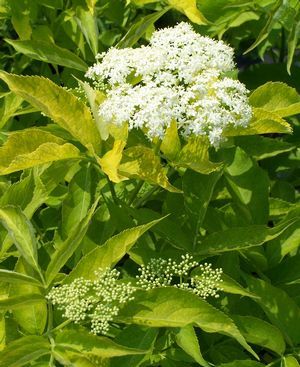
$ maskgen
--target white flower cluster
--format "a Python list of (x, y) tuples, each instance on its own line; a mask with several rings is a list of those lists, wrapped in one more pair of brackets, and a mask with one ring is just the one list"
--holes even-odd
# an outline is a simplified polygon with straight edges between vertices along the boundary
[[(222, 272), (222, 268), (213, 269), (211, 264), (205, 263), (200, 265), (198, 262), (194, 261), (191, 255), (186, 254), (182, 256), (182, 260), (178, 263), (171, 259), (151, 259), (147, 265), (142, 265), (139, 269), (140, 275), (137, 276), (137, 285), (147, 290), (159, 287), (163, 287), (172, 286), (190, 291), (205, 299), (209, 296), (219, 298), (218, 291), (222, 290), (220, 287)], [(197, 267), (197, 275), (190, 276), (191, 270)]]
[(252, 114), (247, 97), (248, 92), (243, 84), (226, 76), (226, 73), (234, 69), (233, 50), (221, 41), (217, 41), (198, 35), (188, 23), (181, 23), (173, 28), (167, 28), (154, 32), (149, 45), (134, 49), (130, 48), (122, 49), (111, 48), (105, 53), (98, 55), (98, 62), (88, 70), (86, 76), (93, 80), (95, 86), (107, 92), (107, 99), (100, 105), (99, 114), (105, 123), (113, 123), (119, 125), (127, 122), (130, 129), (141, 128), (151, 140), (156, 137), (162, 138), (172, 121), (176, 122), (180, 134), (186, 137), (192, 134), (199, 135), (207, 135), (212, 145), (217, 147), (224, 138), (222, 135), (226, 127), (247, 126)]
[(132, 294), (136, 289), (129, 283), (120, 283), (118, 279), (120, 274), (116, 269), (111, 270), (108, 268), (103, 270), (101, 269), (96, 273), (97, 277), (95, 281), (88, 280), (83, 278), (77, 278), (72, 283), (63, 285), (52, 289), (49, 293), (47, 297), (54, 305), (58, 305), (58, 309), (64, 311), (63, 316), (77, 323), (87, 320), (91, 322), (91, 331), (95, 334), (106, 334), (109, 329), (109, 324), (118, 313), (121, 305), (133, 299)]

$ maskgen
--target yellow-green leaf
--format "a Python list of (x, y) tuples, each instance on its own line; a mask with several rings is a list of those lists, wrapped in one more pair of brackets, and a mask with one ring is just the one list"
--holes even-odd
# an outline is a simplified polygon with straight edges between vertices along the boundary
[(124, 162), (119, 167), (119, 173), (124, 176), (132, 178), (136, 178), (141, 179), (160, 186), (171, 192), (181, 192), (177, 188), (171, 185), (168, 180), (164, 167), (161, 165), (159, 157), (149, 148), (142, 146), (136, 146), (127, 149), (123, 154), (124, 158)]
[(127, 177), (123, 176), (118, 173), (118, 169), (122, 158), (123, 150), (126, 144), (127, 143), (121, 140), (115, 140), (113, 148), (105, 154), (102, 158), (98, 158), (98, 161), (104, 173), (108, 176), (110, 180), (116, 183), (120, 182), (127, 179)]
[(48, 79), (37, 76), (19, 76), (1, 71), (0, 78), (6, 82), (12, 91), (26, 100), (39, 110), (41, 111), (59, 125), (70, 132), (81, 143), (90, 150), (98, 152), (100, 148), (101, 140), (98, 130), (88, 107), (71, 93), (65, 89), (57, 85)]
[(180, 151), (181, 149), (181, 145), (178, 133), (177, 125), (175, 121), (172, 121), (170, 125), (166, 130), (166, 132), (161, 144), (160, 149), (168, 159), (173, 160), (174, 160)]
[(80, 151), (75, 146), (56, 136), (48, 132), (36, 128), (32, 128), (11, 133), (2, 147), (0, 147), (0, 175), (3, 175), (50, 162), (59, 160), (77, 158), (79, 157)]
[(252, 135), (260, 134), (277, 133), (288, 133), (288, 134), (292, 133), (292, 129), (290, 124), (279, 116), (278, 114), (261, 108), (253, 108), (253, 117), (248, 127), (244, 128), (243, 127), (233, 128), (226, 129), (224, 135), (229, 137), (229, 136)]
[(184, 14), (193, 22), (200, 25), (205, 25), (209, 23), (207, 19), (204, 16), (199, 10), (197, 6), (196, 0), (168, 0), (168, 3), (175, 9)]
[(293, 88), (281, 82), (269, 82), (255, 89), (251, 95), (250, 94), (249, 101), (252, 106), (268, 111), (275, 113), (280, 117), (284, 117), (294, 115), (300, 113), (300, 96), (297, 91)]
[(207, 137), (201, 136), (197, 136), (195, 137), (190, 137), (186, 145), (182, 149), (178, 155), (176, 161), (172, 163), (176, 166), (189, 168), (200, 173), (208, 174), (217, 170), (222, 167), (222, 163), (214, 163), (209, 160), (209, 142)]

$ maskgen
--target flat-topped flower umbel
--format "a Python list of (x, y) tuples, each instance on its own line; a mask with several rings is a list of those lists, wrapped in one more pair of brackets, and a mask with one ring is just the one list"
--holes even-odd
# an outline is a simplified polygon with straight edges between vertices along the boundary
[(98, 62), (88, 70), (86, 76), (92, 79), (96, 88), (100, 89), (106, 93), (107, 97), (104, 102), (100, 105), (99, 114), (105, 123), (112, 123), (118, 125), (128, 123), (129, 129), (141, 128), (151, 140), (155, 137), (163, 138), (166, 130), (170, 125), (172, 121), (176, 122), (180, 135), (187, 137), (191, 135), (207, 135), (212, 145), (217, 147), (224, 138), (223, 134), (225, 127), (246, 127), (251, 117), (251, 111), (247, 97), (248, 91), (242, 83), (229, 77), (228, 73), (234, 70), (233, 49), (221, 41), (217, 41), (197, 34), (188, 23), (181, 23), (173, 28), (167, 28), (154, 32), (148, 45), (133, 49), (129, 48), (121, 49), (111, 48), (105, 53), (98, 55)]

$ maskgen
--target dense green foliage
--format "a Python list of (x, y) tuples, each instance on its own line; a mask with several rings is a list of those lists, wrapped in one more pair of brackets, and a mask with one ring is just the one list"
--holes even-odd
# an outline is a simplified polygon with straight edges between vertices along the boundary
[[(250, 367), (298, 367), (300, 359), (300, 231), (299, 191), (300, 157), (299, 152), (300, 130), (298, 116), (300, 112), (298, 47), (300, 35), (300, 6), (297, 0), (225, 0), (184, 1), (58, 0), (0, 0), (0, 124), (1, 129), (0, 166), (0, 367), (36, 366), (182, 367), (189, 366)], [(102, 127), (96, 111), (104, 96), (83, 83), (78, 99), (78, 80), (84, 81), (84, 73), (98, 54), (114, 44), (121, 48), (145, 44), (155, 28), (171, 26), (182, 20), (190, 21), (199, 33), (222, 38), (235, 48), (239, 77), (251, 91), (249, 100), (253, 110), (253, 117), (248, 128), (226, 130), (227, 140), (219, 149), (212, 148), (204, 137), (195, 137), (185, 141), (178, 136), (176, 126), (171, 126), (160, 146), (151, 142), (140, 132), (119, 128), (112, 129), (107, 140), (102, 139)], [(200, 263), (207, 262), (223, 270), (220, 297), (203, 299), (190, 292), (172, 287), (138, 290), (131, 301), (122, 306), (107, 335), (92, 335), (88, 324), (77, 325), (62, 317), (62, 313), (46, 297), (53, 285), (68, 284), (79, 277), (92, 280), (99, 268), (117, 268), (125, 281), (135, 282), (139, 267), (155, 258), (180, 260), (187, 253)]]

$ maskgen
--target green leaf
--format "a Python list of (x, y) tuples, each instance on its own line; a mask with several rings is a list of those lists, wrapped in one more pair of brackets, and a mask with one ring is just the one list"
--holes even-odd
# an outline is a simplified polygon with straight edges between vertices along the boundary
[(123, 162), (119, 167), (119, 173), (124, 176), (132, 178), (136, 178), (141, 179), (160, 186), (171, 192), (180, 193), (178, 192), (182, 192), (176, 188), (169, 183), (164, 167), (161, 165), (159, 157), (155, 155), (152, 149), (142, 146), (137, 146), (126, 149), (123, 154)]
[(73, 145), (50, 133), (36, 128), (31, 128), (11, 133), (2, 147), (0, 147), (0, 175), (3, 175), (50, 162), (60, 160), (78, 158), (80, 153), (78, 149)]
[(68, 349), (70, 349), (83, 354), (91, 355), (108, 358), (119, 356), (139, 354), (144, 354), (148, 351), (131, 348), (120, 345), (108, 338), (103, 336), (98, 336), (94, 335), (83, 329), (79, 330), (65, 330), (57, 334), (56, 342), (57, 346)]
[(18, 250), (23, 257), (27, 263), (37, 270), (39, 269), (37, 254), (37, 242), (34, 234), (34, 230), (30, 222), (20, 208), (8, 205), (0, 208), (0, 220), (4, 226), (7, 230), (9, 235), (13, 241)]
[(291, 345), (296, 344), (300, 342), (300, 330), (299, 326), (300, 314), (300, 307), (282, 290), (273, 286), (270, 284), (262, 280), (247, 276), (246, 280), (249, 287), (250, 291), (260, 297), (254, 300), (259, 304), (264, 311), (271, 322), (280, 329), (286, 340)]
[(263, 347), (275, 352), (279, 355), (283, 354), (285, 350), (285, 342), (281, 333), (276, 327), (258, 318), (251, 316), (231, 316), (242, 334), (245, 338), (247, 342), (262, 346)]
[(283, 367), (299, 367), (299, 364), (296, 358), (292, 356), (285, 356), (287, 357), (283, 357)]
[(85, 217), (78, 224), (74, 229), (69, 236), (59, 247), (53, 254), (50, 262), (47, 268), (46, 272), (46, 276), (47, 284), (50, 285), (60, 270), (66, 263), (80, 245), (87, 231), (92, 217), (98, 204), (99, 198), (98, 198), (90, 209)]
[(255, 295), (244, 288), (237, 282), (226, 274), (222, 274), (222, 282), (220, 282), (218, 286), (225, 292), (227, 293), (236, 294), (253, 298), (254, 298), (258, 297), (256, 296)]
[(276, 266), (269, 270), (268, 275), (274, 284), (295, 284), (300, 283), (300, 254), (297, 254), (297, 255), (289, 257), (286, 258), (282, 261)]
[(165, 157), (170, 160), (175, 160), (181, 149), (181, 145), (180, 138), (179, 138), (177, 125), (175, 121), (172, 121), (170, 125), (166, 130), (164, 137), (161, 144), (160, 149), (164, 154)]
[(209, 22), (199, 10), (197, 7), (197, 3), (196, 0), (168, 0), (168, 2), (173, 8), (186, 15), (189, 19), (191, 21), (194, 23), (201, 25), (207, 25)]
[[(31, 295), (36, 294), (42, 297), (42, 300), (33, 304), (25, 304), (13, 310), (14, 317), (20, 326), (26, 333), (31, 334), (36, 334), (41, 335), (44, 331), (46, 325), (47, 319), (47, 306), (45, 298), (43, 296), (42, 289), (34, 285), (25, 284), (19, 283), (15, 283), (10, 286), (9, 295), (16, 297), (22, 297), (31, 294)], [(25, 263), (23, 259), (19, 259), (16, 265), (15, 270), (28, 276), (33, 276), (34, 274), (32, 269)]]
[(66, 238), (69, 233), (71, 233), (73, 228), (76, 227), (77, 223), (81, 222), (86, 215), (90, 206), (92, 197), (92, 181), (91, 172), (92, 168), (89, 162), (88, 164), (82, 167), (75, 175), (70, 182), (68, 186), (68, 194), (62, 204), (62, 230), (63, 238)]
[(84, 103), (80, 101), (71, 93), (47, 79), (36, 76), (19, 76), (1, 71), (0, 78), (4, 80), (12, 91), (26, 100), (41, 111), (59, 125), (68, 131), (84, 145), (89, 149), (98, 152), (101, 142), (100, 136), (89, 109)]
[(300, 13), (298, 9), (298, 14), (292, 26), (292, 28), (289, 34), (287, 42), (288, 47), (287, 66), (287, 70), (290, 76), (291, 72), (291, 69), (292, 63), (300, 35)]
[(158, 288), (148, 291), (137, 291), (135, 294), (135, 299), (126, 304), (117, 317), (122, 322), (148, 326), (149, 327), (184, 327), (191, 324), (199, 327), (206, 332), (211, 333), (217, 332), (231, 337), (235, 339), (247, 350), (255, 356), (256, 355), (246, 342), (244, 338), (240, 333), (233, 321), (225, 314), (218, 310), (202, 299), (190, 292), (172, 287)]
[(199, 343), (193, 326), (189, 325), (186, 326), (181, 328), (177, 331), (175, 333), (175, 340), (178, 345), (189, 355), (200, 365), (205, 367), (209, 367), (210, 365), (209, 363), (205, 361), (201, 353)]
[(30, 285), (38, 287), (44, 287), (42, 283), (41, 283), (36, 279), (28, 275), (17, 272), (4, 269), (0, 269), (0, 281), (3, 282), (13, 283)]
[[(149, 351), (148, 354), (150, 354), (153, 349), (159, 330), (154, 328), (141, 327), (137, 325), (130, 325), (121, 331), (116, 337), (114, 341), (124, 346), (132, 348), (136, 348)], [(118, 366), (127, 367), (139, 367), (145, 358), (145, 356), (141, 355), (133, 355), (131, 356), (125, 356), (117, 358), (112, 359), (110, 366), (113, 367), (120, 367)]]
[(240, 136), (235, 138), (235, 143), (244, 150), (247, 154), (251, 156), (257, 160), (260, 160), (272, 157), (296, 149), (293, 145), (284, 141), (277, 139), (259, 136)]
[(222, 173), (220, 172), (215, 172), (208, 175), (204, 175), (197, 172), (191, 170), (187, 170), (183, 177), (183, 181), (184, 203), (187, 215), (189, 219), (191, 226), (193, 241), (193, 245), (195, 248), (197, 241), (199, 231), (205, 216), (207, 208), (211, 199), (214, 189), (214, 188)]
[(274, 113), (281, 117), (285, 117), (293, 115), (300, 113), (300, 96), (294, 88), (290, 87), (284, 83), (278, 82), (269, 82), (257, 88), (250, 96), (249, 101), (252, 106)]
[(126, 254), (139, 238), (141, 236), (149, 229), (157, 223), (158, 223), (164, 218), (160, 218), (149, 223), (125, 230), (107, 240), (104, 245), (96, 248), (83, 257), (69, 275), (65, 279), (63, 283), (69, 283), (79, 277), (83, 277), (87, 279), (95, 279), (95, 272), (100, 268), (112, 267)]
[(45, 299), (42, 295), (34, 293), (32, 294), (28, 294), (21, 296), (15, 296), (7, 298), (1, 298), (0, 301), (0, 310), (5, 310), (5, 311), (9, 310), (13, 310), (17, 309), (22, 308), (26, 305), (30, 305), (38, 303)]
[(261, 367), (266, 366), (258, 362), (250, 360), (236, 360), (236, 361), (228, 363), (221, 364), (217, 367)]
[(141, 18), (131, 26), (127, 33), (124, 36), (117, 44), (116, 47), (122, 49), (120, 48), (124, 48), (133, 47), (139, 40), (156, 21), (162, 17), (170, 8), (171, 7), (167, 7), (157, 12), (152, 13)]
[(260, 44), (267, 38), (274, 27), (277, 23), (281, 21), (289, 10), (290, 6), (290, 1), (288, 0), (277, 0), (275, 3), (274, 10), (273, 8), (271, 12), (269, 12), (269, 17), (266, 23), (262, 29), (261, 30), (257, 38), (253, 44), (244, 52), (247, 53), (251, 51)]
[(47, 354), (50, 354), (50, 345), (48, 341), (44, 338), (40, 336), (25, 336), (14, 341), (9, 344), (4, 350), (0, 352), (0, 367), (20, 367), (26, 365), (31, 362)]
[(218, 232), (215, 232), (205, 237), (201, 244), (197, 253), (198, 255), (217, 254), (230, 251), (242, 250), (261, 245), (277, 237), (298, 220), (296, 219), (288, 221), (284, 221), (272, 228), (269, 228), (263, 225), (252, 225), (245, 227), (235, 227)]
[(172, 164), (176, 166), (189, 168), (199, 173), (208, 174), (215, 171), (220, 169), (223, 165), (220, 163), (214, 163), (209, 160), (209, 149), (210, 145), (207, 137), (199, 136), (195, 137), (190, 137), (186, 145), (182, 149)]
[(279, 116), (278, 114), (261, 108), (253, 108), (253, 116), (248, 127), (239, 127), (229, 128), (225, 130), (224, 135), (228, 137), (231, 136), (249, 135), (266, 134), (276, 133), (280, 133), (292, 134), (292, 128), (290, 124)]
[(82, 59), (67, 49), (58, 46), (53, 43), (39, 40), (18, 40), (4, 39), (7, 43), (14, 47), (15, 50), (33, 59), (45, 62), (59, 65), (82, 71), (84, 72), (87, 71), (88, 66)]
[[(94, 55), (94, 56), (98, 54), (98, 42), (99, 34), (96, 16), (89, 10), (86, 10), (81, 7), (77, 7), (76, 10), (76, 15), (75, 19), (81, 30), (90, 48)], [(83, 70), (86, 71), (86, 68)]]
[(269, 205), (268, 196), (270, 183), (267, 173), (241, 149), (238, 146), (231, 156), (226, 160), (227, 165), (225, 169), (224, 176), (226, 178), (227, 188), (231, 194), (233, 200), (238, 206), (246, 220), (244, 221), (255, 224), (262, 224), (267, 222), (269, 213)]
[(21, 2), (17, 0), (10, 0), (7, 5), (9, 5), (11, 14), (11, 21), (16, 32), (21, 40), (30, 39), (32, 32), (32, 28), (30, 23), (31, 13), (35, 4), (30, 3), (30, 0), (25, 0)]
[(2, 100), (2, 102), (0, 105), (0, 128), (3, 128), (9, 119), (15, 115), (18, 110), (21, 106), (23, 100), (21, 97), (17, 96), (13, 93), (9, 92)]

